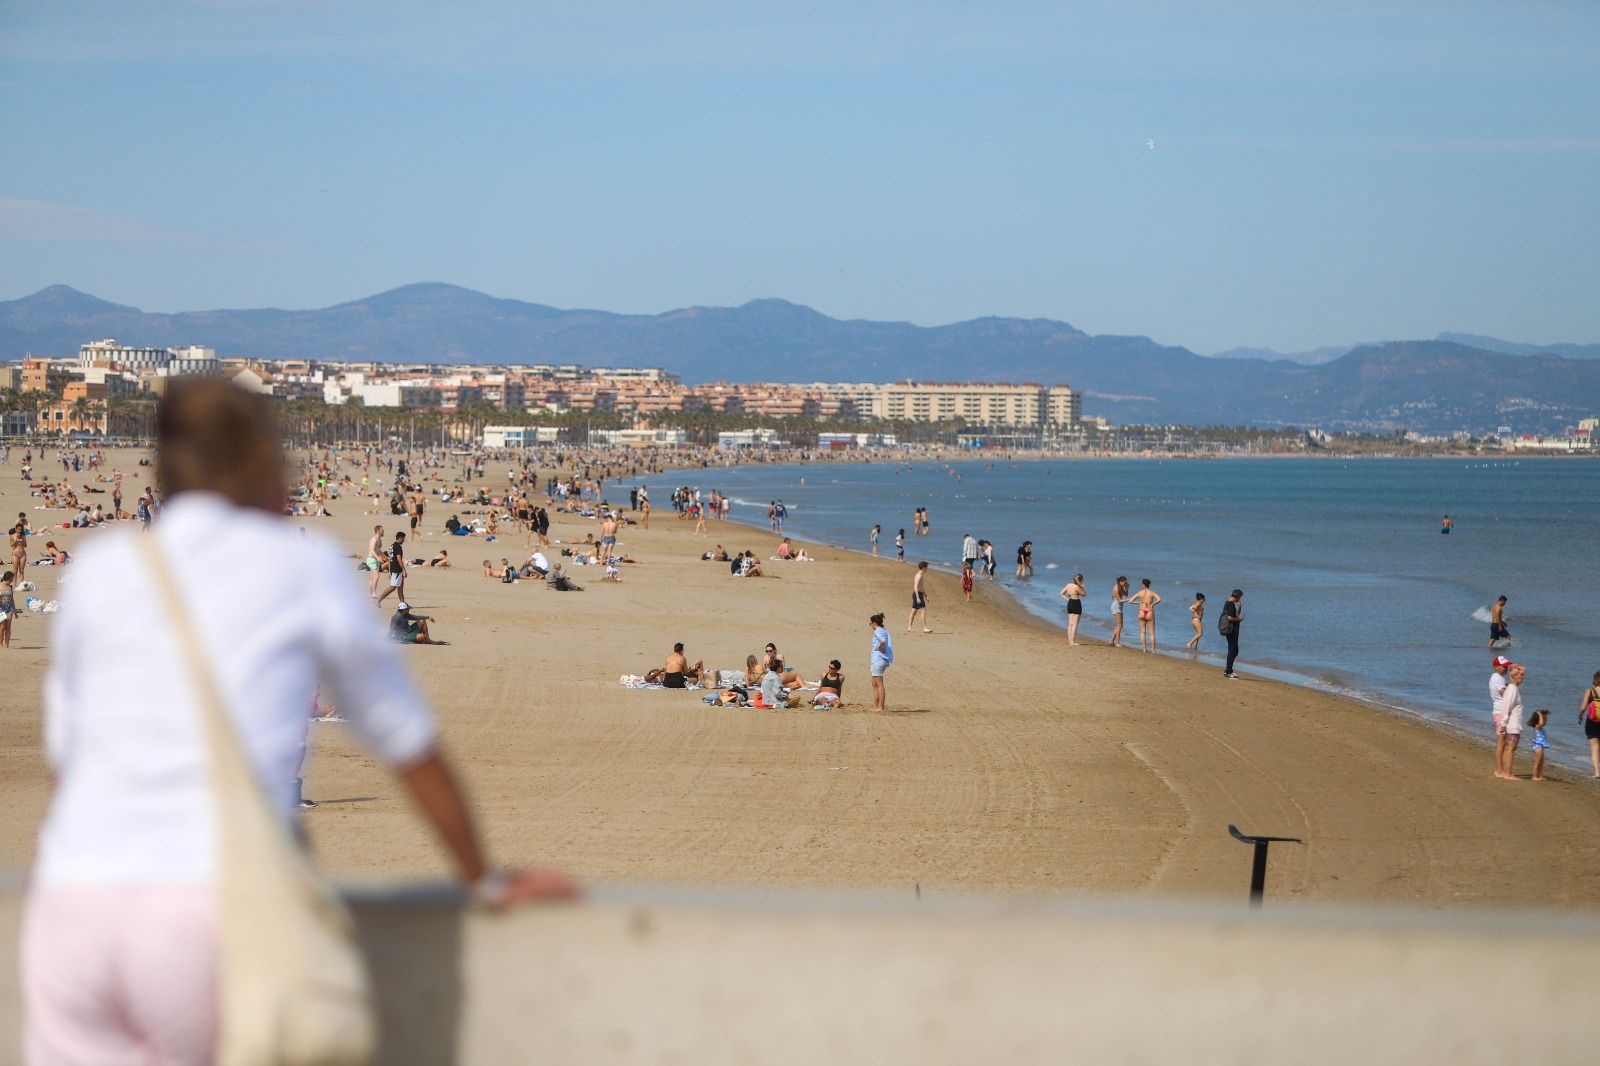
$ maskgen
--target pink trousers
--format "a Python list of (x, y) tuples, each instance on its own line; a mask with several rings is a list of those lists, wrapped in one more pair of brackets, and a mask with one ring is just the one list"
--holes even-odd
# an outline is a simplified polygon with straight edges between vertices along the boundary
[(139, 886), (41, 887), (30, 894), (23, 921), (21, 957), (25, 1019), (25, 1061), (33, 1066), (200, 1066), (213, 1062), (217, 1029), (218, 940), (214, 889), (209, 886)]

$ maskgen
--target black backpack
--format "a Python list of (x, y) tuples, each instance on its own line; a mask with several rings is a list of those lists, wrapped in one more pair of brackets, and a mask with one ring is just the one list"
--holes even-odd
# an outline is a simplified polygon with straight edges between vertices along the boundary
[(1236, 615), (1228, 614), (1225, 609), (1219, 614), (1217, 625), (1219, 634), (1226, 636), (1231, 635), (1237, 627), (1237, 620)]

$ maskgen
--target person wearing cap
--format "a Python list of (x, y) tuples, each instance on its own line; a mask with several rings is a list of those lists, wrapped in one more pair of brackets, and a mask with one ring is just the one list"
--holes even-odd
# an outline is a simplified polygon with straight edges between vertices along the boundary
[(1489, 691), (1491, 698), (1493, 728), (1495, 739), (1495, 774), (1499, 778), (1503, 759), (1506, 742), (1504, 708), (1504, 695), (1509, 682), (1508, 675), (1509, 668), (1513, 665), (1511, 660), (1504, 656), (1495, 656), (1492, 662), (1493, 671), (1489, 680)]
[(391, 640), (402, 643), (430, 645), (445, 643), (431, 639), (427, 624), (432, 617), (412, 614), (410, 604), (402, 600), (388, 625), (388, 635)]

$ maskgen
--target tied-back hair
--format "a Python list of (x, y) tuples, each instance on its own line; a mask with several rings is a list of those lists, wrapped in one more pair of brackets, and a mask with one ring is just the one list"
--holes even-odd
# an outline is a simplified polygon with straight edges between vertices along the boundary
[(158, 450), (156, 474), (168, 498), (187, 492), (206, 491), (218, 493), (237, 505), (280, 513), (286, 495), (278, 429), (270, 398), (244, 391), (222, 378), (175, 378), (169, 383), (157, 411)]

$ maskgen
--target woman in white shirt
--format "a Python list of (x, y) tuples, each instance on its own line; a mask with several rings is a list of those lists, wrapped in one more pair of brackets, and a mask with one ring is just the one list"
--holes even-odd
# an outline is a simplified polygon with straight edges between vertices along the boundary
[[(22, 938), (27, 1060), (31, 1063), (210, 1062), (215, 1049), (217, 989), (216, 826), (201, 706), (138, 533), (103, 533), (82, 555), (57, 617), (45, 690), (45, 743), (58, 781), (40, 837)], [(463, 797), (437, 745), (436, 724), (333, 545), (303, 535), (281, 518), (286, 488), (270, 403), (215, 378), (172, 381), (158, 413), (159, 474), (167, 502), (151, 535), (166, 558), (246, 755), (286, 824), (296, 816), (296, 775), (309, 705), (318, 683), (325, 685), (368, 749), (394, 769), (450, 851), (462, 877), (490, 906), (573, 895), (572, 883), (555, 871), (489, 871)]]
[(1517, 780), (1514, 771), (1514, 758), (1523, 728), (1524, 710), (1520, 689), (1526, 675), (1526, 667), (1515, 663), (1509, 670), (1509, 683), (1505, 686), (1501, 700), (1505, 742), (1502, 749), (1501, 764), (1496, 776), (1506, 780)]

